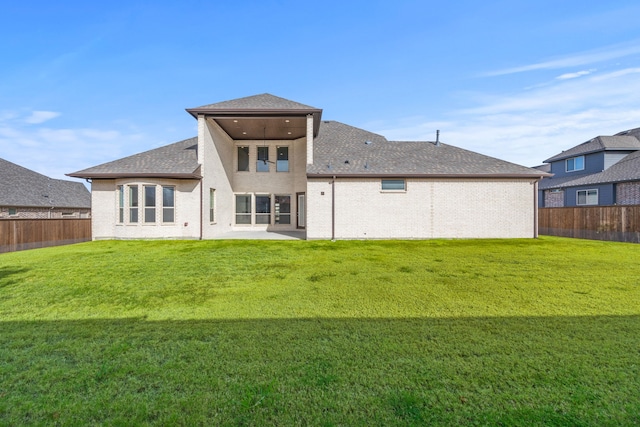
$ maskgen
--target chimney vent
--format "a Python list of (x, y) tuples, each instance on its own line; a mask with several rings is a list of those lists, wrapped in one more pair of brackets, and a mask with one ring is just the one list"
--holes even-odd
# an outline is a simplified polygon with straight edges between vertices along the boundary
[(440, 142), (439, 138), (440, 134), (440, 130), (436, 130), (436, 139), (435, 144), (436, 146), (440, 146)]

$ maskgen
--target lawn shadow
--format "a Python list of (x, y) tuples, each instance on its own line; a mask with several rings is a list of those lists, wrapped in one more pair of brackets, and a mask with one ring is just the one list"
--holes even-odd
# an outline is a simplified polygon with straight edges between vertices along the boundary
[(293, 319), (150, 321), (143, 319), (11, 322), (0, 322), (0, 424), (59, 424), (310, 425), (634, 425), (640, 421), (640, 355), (637, 338), (640, 331), (640, 316), (598, 316), (594, 317), (536, 317), (432, 319)]
[(11, 276), (24, 273), (28, 271), (28, 268), (18, 267), (0, 267), (0, 289), (7, 286), (14, 284), (19, 282), (16, 280), (11, 280)]

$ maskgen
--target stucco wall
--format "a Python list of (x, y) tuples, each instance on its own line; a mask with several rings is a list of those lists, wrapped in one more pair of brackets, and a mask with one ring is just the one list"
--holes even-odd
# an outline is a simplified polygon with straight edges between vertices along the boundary
[[(407, 179), (405, 192), (381, 191), (381, 179), (338, 179), (335, 183), (335, 237), (339, 239), (382, 238), (526, 238), (535, 236), (535, 184), (529, 180), (475, 180), (471, 179), (447, 180)], [(307, 185), (308, 212), (307, 217), (307, 238), (312, 239), (332, 238), (332, 188), (331, 179), (310, 179)]]
[[(94, 179), (92, 183), (92, 234), (94, 240), (107, 239), (171, 238), (199, 239), (199, 221), (200, 203), (197, 180), (148, 179), (127, 179), (105, 180)], [(124, 223), (118, 223), (118, 200), (117, 189), (118, 185), (123, 185), (128, 192), (128, 185), (139, 185), (139, 222), (130, 224), (128, 207), (125, 207), (124, 218)], [(175, 187), (175, 221), (171, 223), (162, 223), (162, 185)], [(156, 223), (144, 223), (143, 185), (156, 185)], [(129, 197), (125, 192), (125, 202)]]

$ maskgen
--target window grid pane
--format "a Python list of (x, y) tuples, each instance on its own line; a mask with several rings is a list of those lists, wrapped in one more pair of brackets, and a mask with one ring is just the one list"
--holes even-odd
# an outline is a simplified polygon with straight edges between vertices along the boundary
[(405, 189), (405, 181), (400, 179), (391, 179), (387, 180), (383, 179), (382, 182), (382, 190), (400, 190), (404, 191)]
[(275, 196), (274, 207), (275, 224), (291, 224), (291, 196), (287, 195), (285, 196)]
[(249, 147), (238, 147), (237, 153), (238, 157), (238, 171), (249, 171)]
[(251, 224), (251, 217), (252, 213), (251, 204), (251, 195), (236, 195), (236, 224)]
[(129, 186), (129, 204), (130, 208), (129, 217), (129, 223), (138, 223), (138, 207), (139, 203), (138, 198), (138, 186), (136, 185), (134, 186)]
[(156, 211), (155, 207), (156, 203), (156, 186), (144, 186), (144, 223), (151, 223), (156, 221)]
[(271, 200), (270, 196), (266, 195), (262, 195), (260, 196), (256, 196), (256, 224), (270, 224), (271, 210)]
[(256, 168), (257, 172), (269, 172), (269, 147), (265, 146), (257, 147), (257, 163)]
[(277, 147), (277, 153), (276, 172), (288, 172), (289, 170), (288, 147)]
[(163, 186), (163, 222), (167, 223), (171, 223), (175, 222), (175, 187), (171, 186)]
[(210, 189), (209, 211), (210, 217), (210, 222), (215, 222), (215, 210), (214, 212), (215, 206), (215, 189)]

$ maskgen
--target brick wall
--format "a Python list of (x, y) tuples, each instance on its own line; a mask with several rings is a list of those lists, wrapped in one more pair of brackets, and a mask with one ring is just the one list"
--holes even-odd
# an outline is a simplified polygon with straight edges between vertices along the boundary
[[(52, 209), (48, 208), (4, 207), (0, 207), (0, 219), (50, 219), (73, 218), (90, 218), (91, 209), (87, 208), (56, 208)], [(10, 215), (10, 210), (16, 209), (16, 215)]]
[(559, 191), (553, 192), (550, 190), (545, 190), (544, 193), (544, 207), (564, 207), (564, 191)]
[[(334, 184), (328, 179), (309, 179), (307, 191), (307, 239), (324, 239), (332, 237), (332, 231), (336, 239), (437, 238), (494, 238), (533, 237), (535, 232), (534, 184), (527, 180), (492, 180), (470, 179), (444, 180), (406, 179), (406, 191), (381, 191), (381, 179), (371, 178), (338, 178)], [(332, 202), (334, 198), (335, 204), (332, 215)]]
[(616, 203), (619, 205), (629, 205), (640, 204), (640, 182), (629, 182), (625, 183), (620, 183), (616, 185)]

